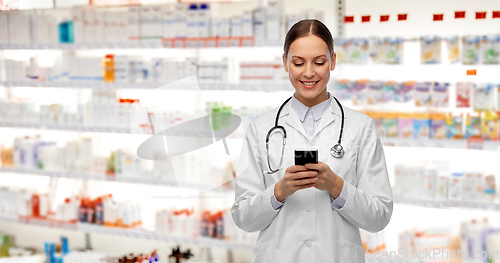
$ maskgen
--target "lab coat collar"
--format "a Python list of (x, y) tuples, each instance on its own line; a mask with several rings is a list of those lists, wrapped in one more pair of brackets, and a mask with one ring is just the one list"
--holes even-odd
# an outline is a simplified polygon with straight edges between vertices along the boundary
[(301, 102), (294, 96), (292, 96), (292, 106), (293, 108), (297, 113), (302, 123), (304, 122), (307, 112), (311, 109), (314, 120), (316, 122), (322, 118), (322, 116), (329, 106), (332, 100), (332, 95), (328, 92), (327, 91), (328, 99), (324, 101), (309, 108), (309, 107), (305, 105)]
[[(291, 105), (291, 102), (288, 102), (283, 108), (279, 118), (285, 118), (285, 122), (298, 131), (304, 136), (308, 138), (307, 134), (302, 124), (299, 119), (299, 117)], [(332, 100), (329, 107), (329, 110), (325, 111), (321, 120), (315, 130), (313, 137), (314, 137), (337, 118), (340, 120), (342, 115), (339, 107), (332, 97)], [(343, 119), (346, 119), (345, 115)]]

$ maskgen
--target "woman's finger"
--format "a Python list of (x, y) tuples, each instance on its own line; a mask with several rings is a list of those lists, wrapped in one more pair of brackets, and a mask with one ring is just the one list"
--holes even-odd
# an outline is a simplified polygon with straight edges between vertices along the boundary
[(305, 171), (297, 172), (289, 175), (288, 179), (293, 180), (299, 180), (303, 178), (317, 177), (317, 173), (316, 171), (306, 170)]
[(316, 183), (318, 179), (316, 178), (318, 177), (307, 177), (309, 178), (299, 179), (294, 181), (293, 184), (295, 186), (299, 186), (307, 184)]

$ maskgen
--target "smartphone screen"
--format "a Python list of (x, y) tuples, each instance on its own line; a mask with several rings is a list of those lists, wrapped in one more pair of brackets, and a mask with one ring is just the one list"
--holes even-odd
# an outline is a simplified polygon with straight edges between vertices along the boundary
[(308, 163), (318, 163), (318, 150), (316, 149), (300, 150), (296, 149), (294, 152), (295, 160), (295, 165), (304, 165)]

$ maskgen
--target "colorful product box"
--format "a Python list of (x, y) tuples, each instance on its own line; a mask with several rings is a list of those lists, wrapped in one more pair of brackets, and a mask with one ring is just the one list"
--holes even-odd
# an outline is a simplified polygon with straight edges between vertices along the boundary
[(430, 121), (429, 114), (423, 113), (419, 113), (414, 115), (413, 124), (414, 131), (413, 132), (413, 138), (418, 139), (428, 139), (430, 135)]
[(450, 114), (449, 114), (446, 119), (446, 138), (449, 139), (463, 139), (464, 136), (463, 131), (463, 115), (458, 116), (454, 116)]
[(413, 97), (413, 93), (416, 83), (415, 81), (408, 81), (404, 83), (395, 83), (394, 88), (394, 101), (399, 102), (406, 102), (410, 101)]
[(456, 107), (460, 108), (463, 107), (470, 107), (471, 105), (471, 97), (472, 91), (474, 87), (474, 83), (472, 82), (458, 82), (456, 85)]
[(401, 113), (398, 118), (398, 125), (397, 123), (398, 131), (398, 138), (404, 138), (408, 139), (413, 137), (413, 118), (411, 114), (405, 113)]
[(397, 137), (398, 135), (398, 118), (396, 113), (386, 113), (383, 118), (382, 123), (383, 128), (387, 137)]
[(465, 138), (480, 138), (482, 137), (481, 132), (481, 118), (478, 116), (470, 116), (468, 113), (466, 117), (465, 134)]
[(446, 114), (436, 113), (434, 114), (430, 114), (430, 138), (433, 139), (446, 139)]
[(432, 88), (432, 106), (435, 107), (448, 107), (449, 105), (449, 92), (448, 92), (450, 84), (449, 83), (445, 83), (435, 82)]
[(498, 140), (499, 132), (499, 120), (497, 115), (495, 112), (487, 111), (482, 119), (482, 135), (485, 140), (496, 141)]
[(432, 105), (431, 104), (431, 89), (432, 83), (428, 82), (421, 82), (416, 84), (415, 89), (415, 105), (419, 107), (423, 107)]

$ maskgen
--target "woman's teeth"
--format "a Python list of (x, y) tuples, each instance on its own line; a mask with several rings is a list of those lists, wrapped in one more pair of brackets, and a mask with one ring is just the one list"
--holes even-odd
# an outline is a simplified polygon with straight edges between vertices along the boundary
[(304, 84), (310, 86), (315, 84), (318, 82), (303, 82)]

